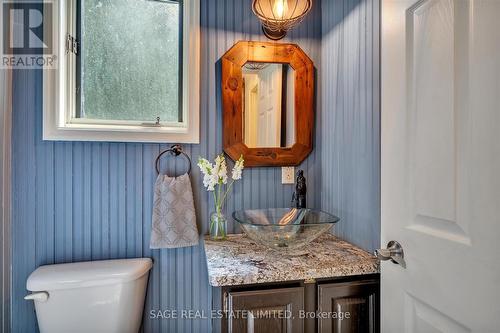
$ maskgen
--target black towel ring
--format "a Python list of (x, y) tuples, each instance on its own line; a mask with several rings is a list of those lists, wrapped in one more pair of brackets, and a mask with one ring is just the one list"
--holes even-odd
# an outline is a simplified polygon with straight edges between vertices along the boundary
[(187, 173), (190, 174), (191, 168), (191, 160), (189, 156), (184, 152), (181, 145), (175, 144), (177, 145), (172, 145), (169, 149), (165, 150), (158, 155), (155, 162), (155, 166), (157, 174), (161, 173), (160, 172), (159, 167), (159, 162), (162, 155), (166, 153), (170, 153), (172, 155), (176, 156), (176, 157), (182, 154), (188, 161), (188, 169)]

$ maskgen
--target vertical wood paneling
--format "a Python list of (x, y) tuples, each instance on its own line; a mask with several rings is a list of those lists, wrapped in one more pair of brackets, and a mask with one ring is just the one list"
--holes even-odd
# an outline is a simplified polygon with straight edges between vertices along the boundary
[(380, 240), (380, 134), (379, 77), (379, 0), (334, 0), (322, 2), (322, 42), (321, 55), (322, 59), (321, 78), (321, 175), (321, 207), (340, 216), (341, 220), (335, 228), (335, 233), (347, 240), (370, 251), (378, 247)]
[(0, 331), (4, 333), (9, 333), (11, 310), (10, 312), (11, 269), (11, 171), (11, 127), (12, 103), (11, 99), (12, 95), (12, 79), (11, 71), (6, 69), (0, 70), (0, 166), (0, 267), (1, 271), (0, 282)]
[[(156, 177), (153, 164), (159, 150), (169, 147), (168, 143), (155, 144), (76, 142), (49, 142), (41, 140), (42, 112), (42, 71), (21, 70), (14, 73), (13, 152), (13, 218), (12, 243), (13, 249), (12, 332), (36, 332), (36, 325), (33, 304), (24, 300), (26, 278), (38, 265), (85, 260), (136, 257), (150, 257), (155, 261), (150, 276), (144, 318), (144, 332), (211, 332), (210, 320), (173, 320), (149, 319), (149, 310), (193, 309), (203, 311), (208, 315), (211, 309), (211, 291), (209, 287), (203, 246), (169, 250), (149, 250), (149, 244), (152, 203), (152, 187)], [(220, 74), (217, 70), (217, 62), (225, 51), (237, 41), (243, 39), (264, 40), (259, 24), (246, 0), (201, 0), (201, 93), (200, 100), (201, 144), (184, 146), (195, 164), (199, 155), (212, 158), (221, 150), (221, 125)], [(280, 168), (257, 168), (244, 171), (243, 181), (235, 186), (235, 191), (226, 208), (228, 214), (237, 209), (289, 205), (293, 186), (281, 184)], [(320, 63), (321, 11), (318, 3), (304, 22), (286, 40), (298, 43), (310, 56), (319, 70)], [(207, 221), (213, 202), (210, 195), (202, 189), (202, 178), (193, 164), (192, 180), (199, 228), (205, 234), (208, 229)], [(319, 148), (301, 165), (310, 184), (320, 184)], [(320, 190), (310, 186), (308, 201), (313, 206), (320, 206)], [(182, 162), (170, 160), (162, 164), (171, 171), (183, 169)], [(230, 230), (236, 230), (230, 222)]]
[[(192, 309), (209, 312), (211, 308), (211, 291), (208, 285), (203, 246), (174, 250), (149, 250), (152, 186), (156, 177), (153, 166), (156, 155), (170, 144), (77, 143), (67, 142), (45, 142), (41, 140), (41, 71), (15, 71), (14, 84), (13, 146), (13, 223), (12, 238), (13, 250), (12, 331), (17, 332), (34, 332), (36, 325), (32, 304), (23, 300), (26, 278), (38, 265), (82, 260), (150, 256), (155, 262), (149, 281), (144, 324), (144, 332), (210, 332), (210, 322), (206, 320), (149, 320), (149, 311), (153, 309)], [(379, 44), (378, 40), (379, 6), (377, 0), (336, 0), (317, 3), (309, 17), (286, 38), (300, 45), (314, 61), (317, 69), (318, 89), (315, 150), (301, 166), (306, 171), (309, 187), (309, 204), (337, 214), (343, 219), (336, 228), (337, 233), (348, 240), (370, 250), (378, 246), (380, 222), (379, 199)], [(194, 163), (199, 155), (213, 158), (221, 149), (221, 124), (220, 81), (217, 62), (225, 51), (235, 42), (242, 39), (265, 40), (247, 1), (213, 0), (201, 2), (202, 39), (200, 115), (202, 144), (185, 146)], [(279, 168), (256, 168), (245, 170), (243, 181), (235, 186), (235, 191), (226, 208), (228, 213), (238, 209), (289, 205), (293, 187), (280, 185), (281, 173)], [(201, 189), (201, 176), (194, 166), (192, 177), (199, 228), (204, 234), (208, 231), (207, 219), (213, 203), (210, 195)], [(181, 170), (183, 166), (170, 160), (162, 165), (171, 170)]]

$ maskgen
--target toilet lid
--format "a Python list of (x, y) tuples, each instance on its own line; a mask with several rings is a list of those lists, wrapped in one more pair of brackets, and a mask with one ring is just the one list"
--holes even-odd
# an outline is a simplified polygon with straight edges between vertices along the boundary
[(147, 273), (152, 268), (152, 260), (149, 258), (137, 258), (133, 259), (103, 260), (63, 264), (47, 265), (41, 266), (34, 271), (29, 277), (27, 281), (27, 289), (30, 291), (48, 291), (53, 290), (78, 288), (121, 283), (137, 279)]

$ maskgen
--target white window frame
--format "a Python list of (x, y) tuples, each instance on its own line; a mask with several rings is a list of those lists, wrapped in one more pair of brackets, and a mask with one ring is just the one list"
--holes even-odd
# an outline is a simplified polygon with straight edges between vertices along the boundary
[(45, 68), (43, 75), (43, 140), (91, 141), (142, 142), (160, 142), (199, 143), (199, 97), (200, 49), (200, 25), (199, 0), (183, 0), (183, 36), (182, 103), (183, 123), (161, 123), (160, 126), (139, 124), (139, 122), (96, 120), (85, 122), (74, 118), (76, 103), (76, 54), (66, 52), (66, 38), (68, 34), (75, 36), (76, 26), (76, 0), (57, 0), (57, 20), (54, 20), (57, 30), (58, 42), (54, 44), (56, 49), (55, 53), (59, 61), (56, 69)]

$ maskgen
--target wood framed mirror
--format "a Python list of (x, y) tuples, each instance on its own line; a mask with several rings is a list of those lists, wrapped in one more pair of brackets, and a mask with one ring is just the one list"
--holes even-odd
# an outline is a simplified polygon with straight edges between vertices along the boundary
[(300, 164), (312, 150), (314, 119), (314, 65), (310, 58), (295, 44), (290, 44), (248, 41), (240, 41), (228, 50), (222, 58), (223, 137), (223, 149), (235, 161), (243, 154), (246, 166), (292, 166)]

